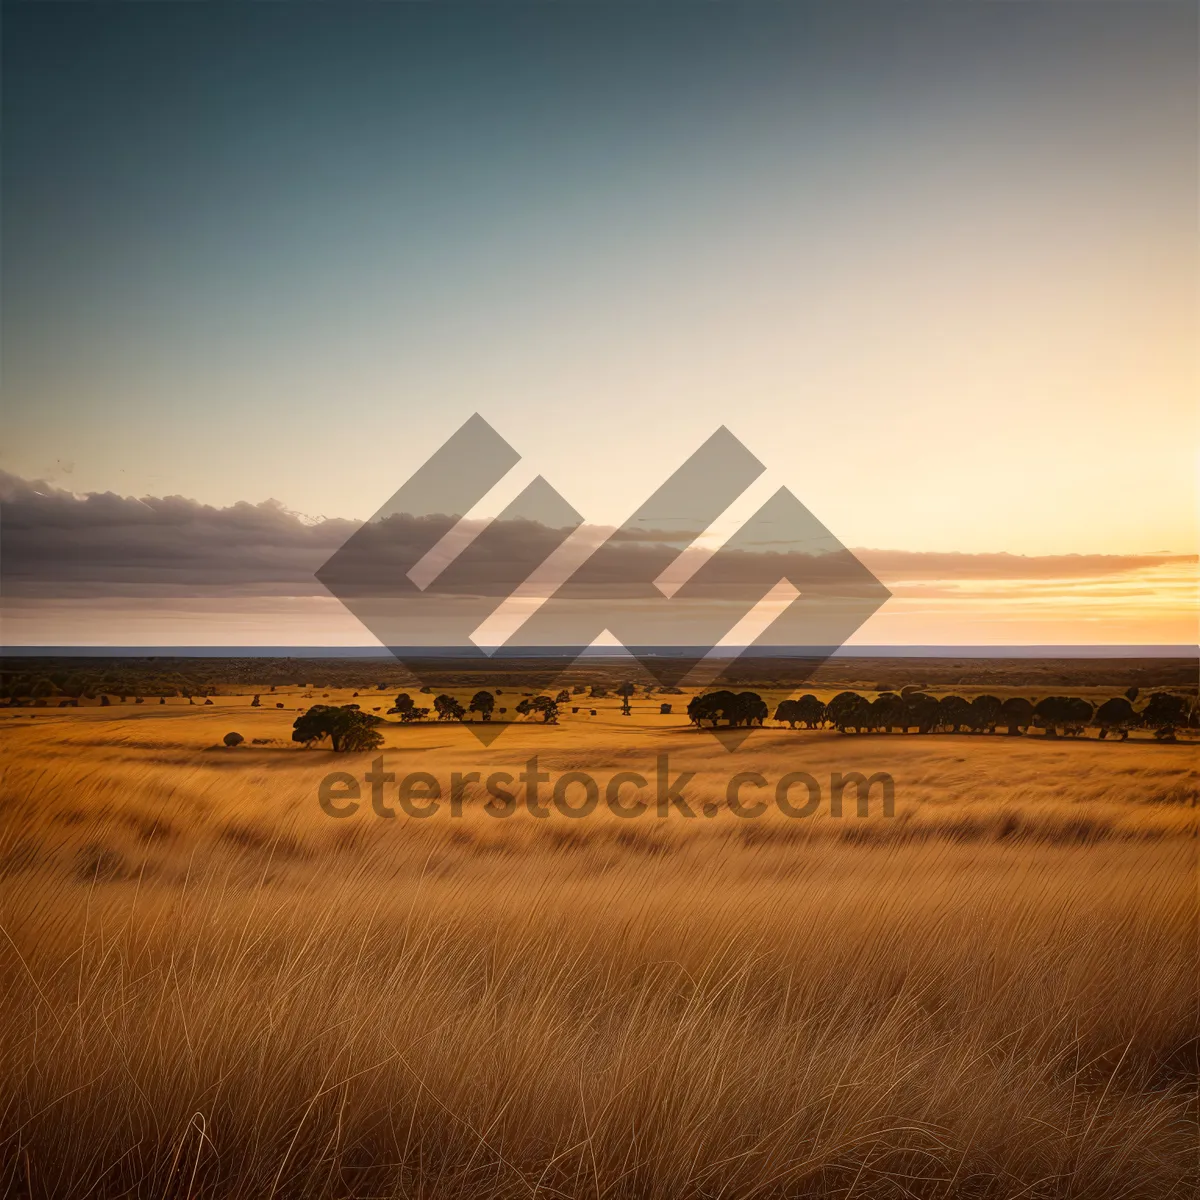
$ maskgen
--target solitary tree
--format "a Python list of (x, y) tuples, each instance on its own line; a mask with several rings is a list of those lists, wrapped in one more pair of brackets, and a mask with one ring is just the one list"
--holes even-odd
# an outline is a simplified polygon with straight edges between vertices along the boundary
[(245, 738), (239, 733), (230, 731), (223, 736), (223, 744), (227, 747), (232, 748), (242, 744)]
[(492, 693), (486, 690), (479, 690), (472, 698), (468, 707), (468, 711), (479, 713), (482, 722), (489, 722), (495, 707), (495, 698)]
[(403, 723), (412, 719), (411, 715), (415, 707), (414, 702), (410, 696), (406, 693), (400, 693), (396, 698), (394, 705), (389, 711), (389, 713), (397, 713)]
[(380, 722), (380, 718), (361, 712), (357, 706), (336, 706), (314, 705), (294, 721), (292, 740), (305, 745), (310, 746), (328, 737), (335, 752), (345, 752), (377, 749), (383, 742), (382, 735), (372, 727)]
[(616, 689), (616, 694), (622, 698), (622, 711), (623, 715), (630, 715), (631, 711), (630, 704), (630, 699), (635, 693), (635, 685), (629, 681), (623, 681)]

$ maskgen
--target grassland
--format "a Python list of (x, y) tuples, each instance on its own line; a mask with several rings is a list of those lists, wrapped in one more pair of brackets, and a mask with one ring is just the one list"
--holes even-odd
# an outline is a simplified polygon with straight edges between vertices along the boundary
[[(763, 728), (734, 753), (645, 700), (625, 719), (608, 699), (550, 726), (519, 724), (488, 749), (455, 724), (387, 725), (382, 756), (392, 772), (517, 771), (535, 753), (546, 772), (652, 772), (661, 753), (714, 816), (620, 819), (602, 807), (586, 819), (489, 816), (482, 786), (467, 785), (462, 816), (328, 818), (316, 804), (319, 779), (334, 769), (363, 775), (372, 758), (290, 745), (297, 709), (353, 697), (283, 688), (252, 710), (249, 695), (5, 713), (0, 719), (0, 961), (5, 1019), (0, 1025), (0, 1179), (8, 1194), (37, 1196), (254, 1197), (1184, 1197), (1197, 1190), (1197, 826), (1200, 771), (1195, 745), (962, 735), (860, 736)], [(895, 815), (736, 818), (725, 804), (726, 779), (740, 770), (780, 775), (886, 771), (895, 779)], [(230, 729), (248, 740), (234, 751), (218, 745)]]

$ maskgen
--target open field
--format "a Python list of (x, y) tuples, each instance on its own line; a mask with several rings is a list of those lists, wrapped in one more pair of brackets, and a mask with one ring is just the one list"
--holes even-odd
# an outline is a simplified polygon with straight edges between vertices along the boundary
[[(557, 725), (517, 724), (489, 748), (456, 723), (386, 724), (382, 751), (358, 755), (292, 746), (291, 721), (311, 703), (389, 707), (396, 692), (280, 686), (254, 709), (240, 686), (203, 701), (6, 710), (0, 716), (0, 952), (5, 1020), (0, 1026), (0, 1177), (8, 1194), (38, 1196), (775, 1197), (1182, 1197), (1196, 1194), (1197, 1175), (1197, 835), (1200, 770), (1196, 744), (989, 735), (855, 735), (766, 727), (731, 754), (710, 735), (647, 699), (622, 718), (616, 699), (584, 700)], [(566, 772), (642, 774), (648, 812), (621, 818), (602, 803), (587, 817), (490, 814), (487, 774), (519, 774), (537, 754), (544, 799)], [(376, 816), (365, 782), (354, 814), (332, 819), (317, 803), (321, 779), (336, 770), (361, 778), (380, 754), (389, 773), (429, 772), (443, 789), (441, 809), (427, 818)], [(731, 775), (755, 771), (769, 784), (802, 770), (823, 788), (813, 816), (734, 816), (725, 790)], [(886, 773), (894, 780), (894, 816), (873, 793), (868, 815), (831, 816), (827, 784), (834, 772)], [(657, 765), (664, 755), (695, 816), (656, 812)], [(460, 816), (448, 802), (453, 773), (482, 777), (462, 785)], [(236, 750), (219, 746), (231, 729), (247, 738)]]

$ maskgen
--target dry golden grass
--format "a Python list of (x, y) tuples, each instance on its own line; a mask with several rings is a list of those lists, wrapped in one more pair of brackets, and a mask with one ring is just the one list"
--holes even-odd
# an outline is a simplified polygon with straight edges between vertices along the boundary
[[(861, 737), (764, 729), (735, 754), (666, 717), (622, 718), (604, 701), (597, 718), (513, 729), (488, 750), (454, 726), (388, 727), (384, 758), (391, 771), (516, 770), (534, 752), (549, 772), (651, 770), (656, 753), (696, 775), (688, 798), (718, 805), (712, 819), (489, 817), (478, 789), (469, 789), (462, 819), (326, 818), (316, 805), (317, 780), (331, 769), (367, 770), (369, 759), (286, 745), (299, 696), (283, 712), (224, 696), (211, 708), (170, 705), (10, 714), (0, 722), (0, 961), (5, 1019), (0, 1026), (0, 1179), (9, 1193), (38, 1196), (741, 1197), (1159, 1197), (1195, 1195), (1197, 1094), (1196, 800), (1200, 790), (1195, 747), (956, 736)], [(754, 769), (772, 779), (796, 769), (888, 771), (896, 778), (896, 817), (737, 820), (724, 806), (724, 779)], [(229, 728), (276, 744), (212, 750)]]

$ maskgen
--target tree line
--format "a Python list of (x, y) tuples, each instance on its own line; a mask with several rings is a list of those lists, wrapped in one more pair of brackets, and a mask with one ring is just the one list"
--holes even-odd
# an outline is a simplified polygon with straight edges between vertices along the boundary
[[(1134, 728), (1152, 730), (1159, 741), (1175, 741), (1178, 728), (1196, 725), (1197, 711), (1185, 698), (1168, 692), (1153, 693), (1143, 707), (1135, 707), (1139, 691), (1132, 687), (1123, 695), (1106, 700), (1097, 707), (1084, 698), (1052, 695), (1036, 701), (1017, 696), (1003, 699), (987, 694), (969, 700), (956, 694), (937, 698), (917, 690), (904, 689), (902, 693), (885, 692), (872, 699), (852, 691), (843, 691), (826, 703), (811, 694), (779, 702), (773, 715), (774, 721), (811, 729), (830, 727), (844, 733), (935, 733), (993, 733), (1002, 728), (1011, 736), (1019, 736), (1031, 728), (1041, 729), (1047, 737), (1076, 737), (1097, 726), (1101, 740), (1112, 735), (1124, 740)], [(698, 695), (688, 704), (688, 719), (699, 727), (763, 725), (769, 708), (757, 693), (721, 690)]]
[[(373, 750), (382, 745), (383, 739), (376, 726), (385, 723), (382, 717), (362, 711), (358, 704), (337, 706), (313, 705), (293, 722), (292, 741), (311, 747), (328, 737), (335, 752)], [(441, 721), (463, 721), (473, 712), (484, 722), (490, 722), (497, 707), (495, 694), (480, 689), (466, 706), (449, 694), (439, 694), (432, 700), (432, 708), (418, 705), (407, 692), (399, 693), (387, 714), (398, 716), (400, 723), (407, 724), (427, 720), (432, 713)], [(522, 715), (540, 715), (544, 724), (557, 723), (558, 703), (570, 700), (572, 694), (564, 689), (554, 698), (542, 695), (525, 697), (515, 705), (515, 711)], [(507, 713), (507, 707), (500, 707), (500, 713)]]

